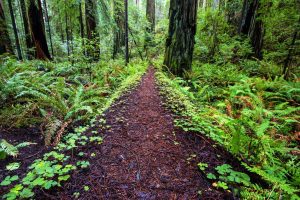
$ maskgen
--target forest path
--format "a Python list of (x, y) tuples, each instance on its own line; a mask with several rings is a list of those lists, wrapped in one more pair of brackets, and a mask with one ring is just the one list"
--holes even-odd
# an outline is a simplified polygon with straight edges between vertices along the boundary
[[(64, 185), (64, 189), (55, 194), (61, 199), (73, 199), (74, 193), (80, 190), (80, 195), (79, 199), (147, 199), (185, 199), (189, 200), (198, 199), (201, 193), (201, 199), (222, 199), (226, 198), (227, 194), (214, 189), (197, 167), (198, 162), (214, 163), (214, 165), (224, 163), (224, 161), (219, 161), (221, 156), (222, 152), (216, 152), (216, 148), (212, 147), (207, 140), (203, 140), (199, 137), (176, 129), (173, 124), (173, 118), (172, 113), (168, 111), (163, 107), (161, 98), (159, 95), (159, 90), (155, 82), (155, 71), (152, 67), (147, 72), (143, 77), (140, 83), (136, 88), (122, 96), (118, 101), (113, 104), (105, 114), (106, 122), (110, 127), (104, 135), (104, 140), (101, 145), (88, 147), (88, 152), (97, 154), (90, 161), (90, 170), (72, 175), (72, 180)], [(89, 186), (89, 191), (83, 191), (83, 186)]]
[(154, 69), (150, 68), (138, 87), (112, 107), (107, 115), (107, 124), (111, 126), (110, 133), (107, 134), (102, 147), (104, 157), (101, 165), (108, 182), (103, 182), (100, 187), (114, 189), (105, 194), (110, 198), (131, 199), (197, 199), (199, 187), (207, 184), (201, 178), (196, 166), (188, 163), (187, 159), (189, 155), (187, 153), (185, 147), (180, 144), (176, 137), (174, 128), (172, 115), (163, 108), (159, 93), (155, 83), (155, 74)]

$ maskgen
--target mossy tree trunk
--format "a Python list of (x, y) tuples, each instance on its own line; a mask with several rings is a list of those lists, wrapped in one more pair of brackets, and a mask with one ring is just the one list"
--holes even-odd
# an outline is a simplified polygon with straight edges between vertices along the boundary
[(47, 43), (45, 32), (43, 17), (42, 8), (40, 0), (30, 0), (29, 3), (29, 8), (28, 13), (30, 28), (33, 40), (35, 47), (35, 58), (43, 60), (46, 60), (51, 59)]
[(1, 34), (0, 41), (0, 55), (4, 53), (13, 53), (12, 49), (11, 40), (10, 40), (7, 28), (7, 25), (4, 13), (3, 4), (2, 0), (0, 0), (0, 36)]
[(184, 71), (187, 71), (191, 69), (193, 54), (195, 39), (196, 27), (197, 5), (197, 0), (184, 0), (186, 1), (178, 0), (171, 0), (170, 5), (169, 17), (170, 19), (169, 28), (169, 32), (168, 37), (166, 43), (166, 47), (164, 63), (169, 69), (172, 73), (179, 76), (183, 76)]

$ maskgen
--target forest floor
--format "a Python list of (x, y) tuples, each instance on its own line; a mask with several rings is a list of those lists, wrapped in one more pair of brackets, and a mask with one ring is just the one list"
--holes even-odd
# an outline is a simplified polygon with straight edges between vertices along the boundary
[[(159, 94), (159, 89), (155, 82), (155, 70), (150, 68), (136, 88), (125, 94), (105, 112), (106, 123), (110, 128), (103, 134), (104, 140), (101, 145), (88, 147), (83, 151), (87, 154), (95, 154), (95, 156), (88, 161), (91, 162), (90, 169), (73, 174), (71, 180), (67, 182), (64, 186), (56, 191), (51, 191), (49, 194), (44, 191), (37, 195), (37, 199), (74, 199), (74, 193), (77, 193), (79, 199), (176, 199), (233, 199), (232, 194), (224, 190), (223, 191), (215, 189), (205, 176), (197, 167), (197, 163), (202, 162), (208, 163), (212, 167), (226, 163), (236, 166), (235, 161), (230, 155), (216, 145), (209, 139), (194, 133), (188, 133), (178, 129), (173, 125), (174, 117), (172, 113), (164, 108), (162, 99)], [(88, 190), (82, 190), (85, 185)]]
[[(196, 165), (200, 162), (208, 164), (208, 171), (213, 172), (215, 167), (226, 163), (231, 165), (235, 168), (243, 171), (236, 160), (228, 153), (209, 139), (198, 133), (186, 132), (174, 126), (173, 121), (176, 116), (163, 106), (163, 98), (159, 93), (159, 88), (155, 80), (155, 70), (150, 67), (138, 86), (120, 97), (104, 114), (107, 126), (105, 130), (97, 125), (86, 132), (90, 135), (93, 130), (101, 133), (104, 139), (102, 145), (88, 144), (78, 150), (88, 155), (87, 159), (90, 163), (89, 169), (77, 170), (71, 175), (71, 179), (58, 188), (49, 191), (41, 190), (36, 191), (35, 199), (74, 199), (74, 195), (79, 199), (91, 200), (102, 199), (184, 199), (234, 199), (233, 195), (225, 190), (219, 190), (212, 186), (212, 182), (207, 179), (205, 174), (200, 171)], [(79, 159), (73, 157), (73, 151), (69, 153), (75, 163)], [(36, 150), (37, 154), (45, 149)]]

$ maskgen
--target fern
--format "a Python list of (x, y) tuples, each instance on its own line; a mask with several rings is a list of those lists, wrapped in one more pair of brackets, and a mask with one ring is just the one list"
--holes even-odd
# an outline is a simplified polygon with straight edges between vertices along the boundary
[(27, 142), (23, 142), (15, 146), (6, 141), (7, 140), (1, 139), (0, 142), (0, 159), (4, 159), (8, 156), (12, 156), (15, 157), (19, 154), (19, 150), (17, 149), (22, 148), (28, 146), (32, 144), (36, 144), (35, 143)]

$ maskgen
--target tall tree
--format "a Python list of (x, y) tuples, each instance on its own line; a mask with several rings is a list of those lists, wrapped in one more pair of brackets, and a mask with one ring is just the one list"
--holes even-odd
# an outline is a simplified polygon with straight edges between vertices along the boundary
[(28, 59), (32, 59), (33, 58), (33, 54), (32, 49), (34, 46), (32, 39), (32, 37), (30, 33), (28, 21), (26, 5), (25, 0), (20, 0), (21, 9), (23, 21), (25, 37), (26, 44), (27, 50), (27, 57)]
[(197, 0), (184, 0), (186, 1), (178, 0), (171, 0), (170, 5), (169, 18), (169, 31), (168, 36), (166, 42), (166, 46), (164, 63), (169, 69), (173, 73), (177, 75), (182, 76), (184, 72), (191, 69), (192, 60), (195, 40), (196, 27), (197, 5)]
[(83, 49), (85, 45), (84, 42), (84, 28), (83, 19), (82, 6), (82, 2), (83, 1), (79, 0), (79, 19), (80, 29), (80, 33), (82, 41), (82, 45)]
[(147, 0), (146, 15), (148, 21), (150, 25), (148, 29), (148, 31), (153, 32), (155, 31), (155, 0)]
[(69, 57), (70, 55), (70, 41), (69, 30), (68, 15), (67, 4), (68, 4), (66, 0), (64, 1), (65, 5), (65, 28), (67, 43), (67, 53)]
[(146, 13), (146, 17), (149, 23), (149, 26), (147, 26), (146, 31), (146, 38), (145, 43), (146, 41), (145, 48), (147, 45), (151, 45), (152, 37), (155, 31), (155, 0), (147, 0)]
[(114, 0), (113, 3), (113, 11), (114, 19), (116, 26), (114, 30), (114, 37), (113, 54), (113, 58), (116, 58), (117, 54), (119, 54), (122, 50), (122, 49), (125, 45), (125, 36), (124, 38), (125, 32), (125, 20), (124, 5), (124, 1), (122, 0)]
[(128, 34), (128, 0), (124, 0), (125, 12), (125, 58), (126, 66), (129, 62), (129, 49)]
[(13, 53), (12, 48), (11, 41), (9, 37), (7, 26), (7, 25), (4, 13), (3, 4), (2, 0), (0, 0), (0, 36), (1, 34), (0, 41), (0, 54), (7, 53)]
[(19, 60), (22, 60), (21, 46), (20, 45), (19, 39), (18, 32), (15, 19), (13, 10), (12, 1), (10, 0), (8, 0), (8, 4), (11, 17), (12, 24), (15, 37), (15, 41), (17, 50), (17, 55)]
[(52, 40), (52, 36), (50, 22), (48, 11), (47, 4), (47, 0), (43, 0), (43, 4), (45, 11), (45, 18), (47, 23), (48, 31), (49, 38), (51, 50), (52, 56), (54, 56), (53, 44)]
[(240, 21), (240, 27), (239, 31), (240, 33), (248, 35), (250, 38), (252, 46), (254, 50), (254, 56), (259, 59), (262, 59), (262, 53), (263, 41), (264, 29), (262, 20), (260, 19), (260, 15), (259, 10), (260, 4), (259, 0), (245, 0), (243, 5), (242, 18)]
[(40, 0), (29, 0), (29, 7), (28, 14), (30, 26), (31, 31), (35, 47), (35, 57), (38, 59), (46, 60), (51, 59), (50, 53), (49, 52), (47, 43), (46, 38), (44, 26), (42, 9)]
[(100, 52), (98, 41), (99, 37), (97, 31), (97, 22), (96, 24), (97, 18), (97, 5), (95, 1), (96, 0), (85, 0), (85, 4), (86, 22), (87, 38), (91, 43), (93, 47), (92, 48), (88, 48), (88, 51), (87, 52), (89, 56), (93, 58), (94, 62), (95, 61), (99, 60)]

